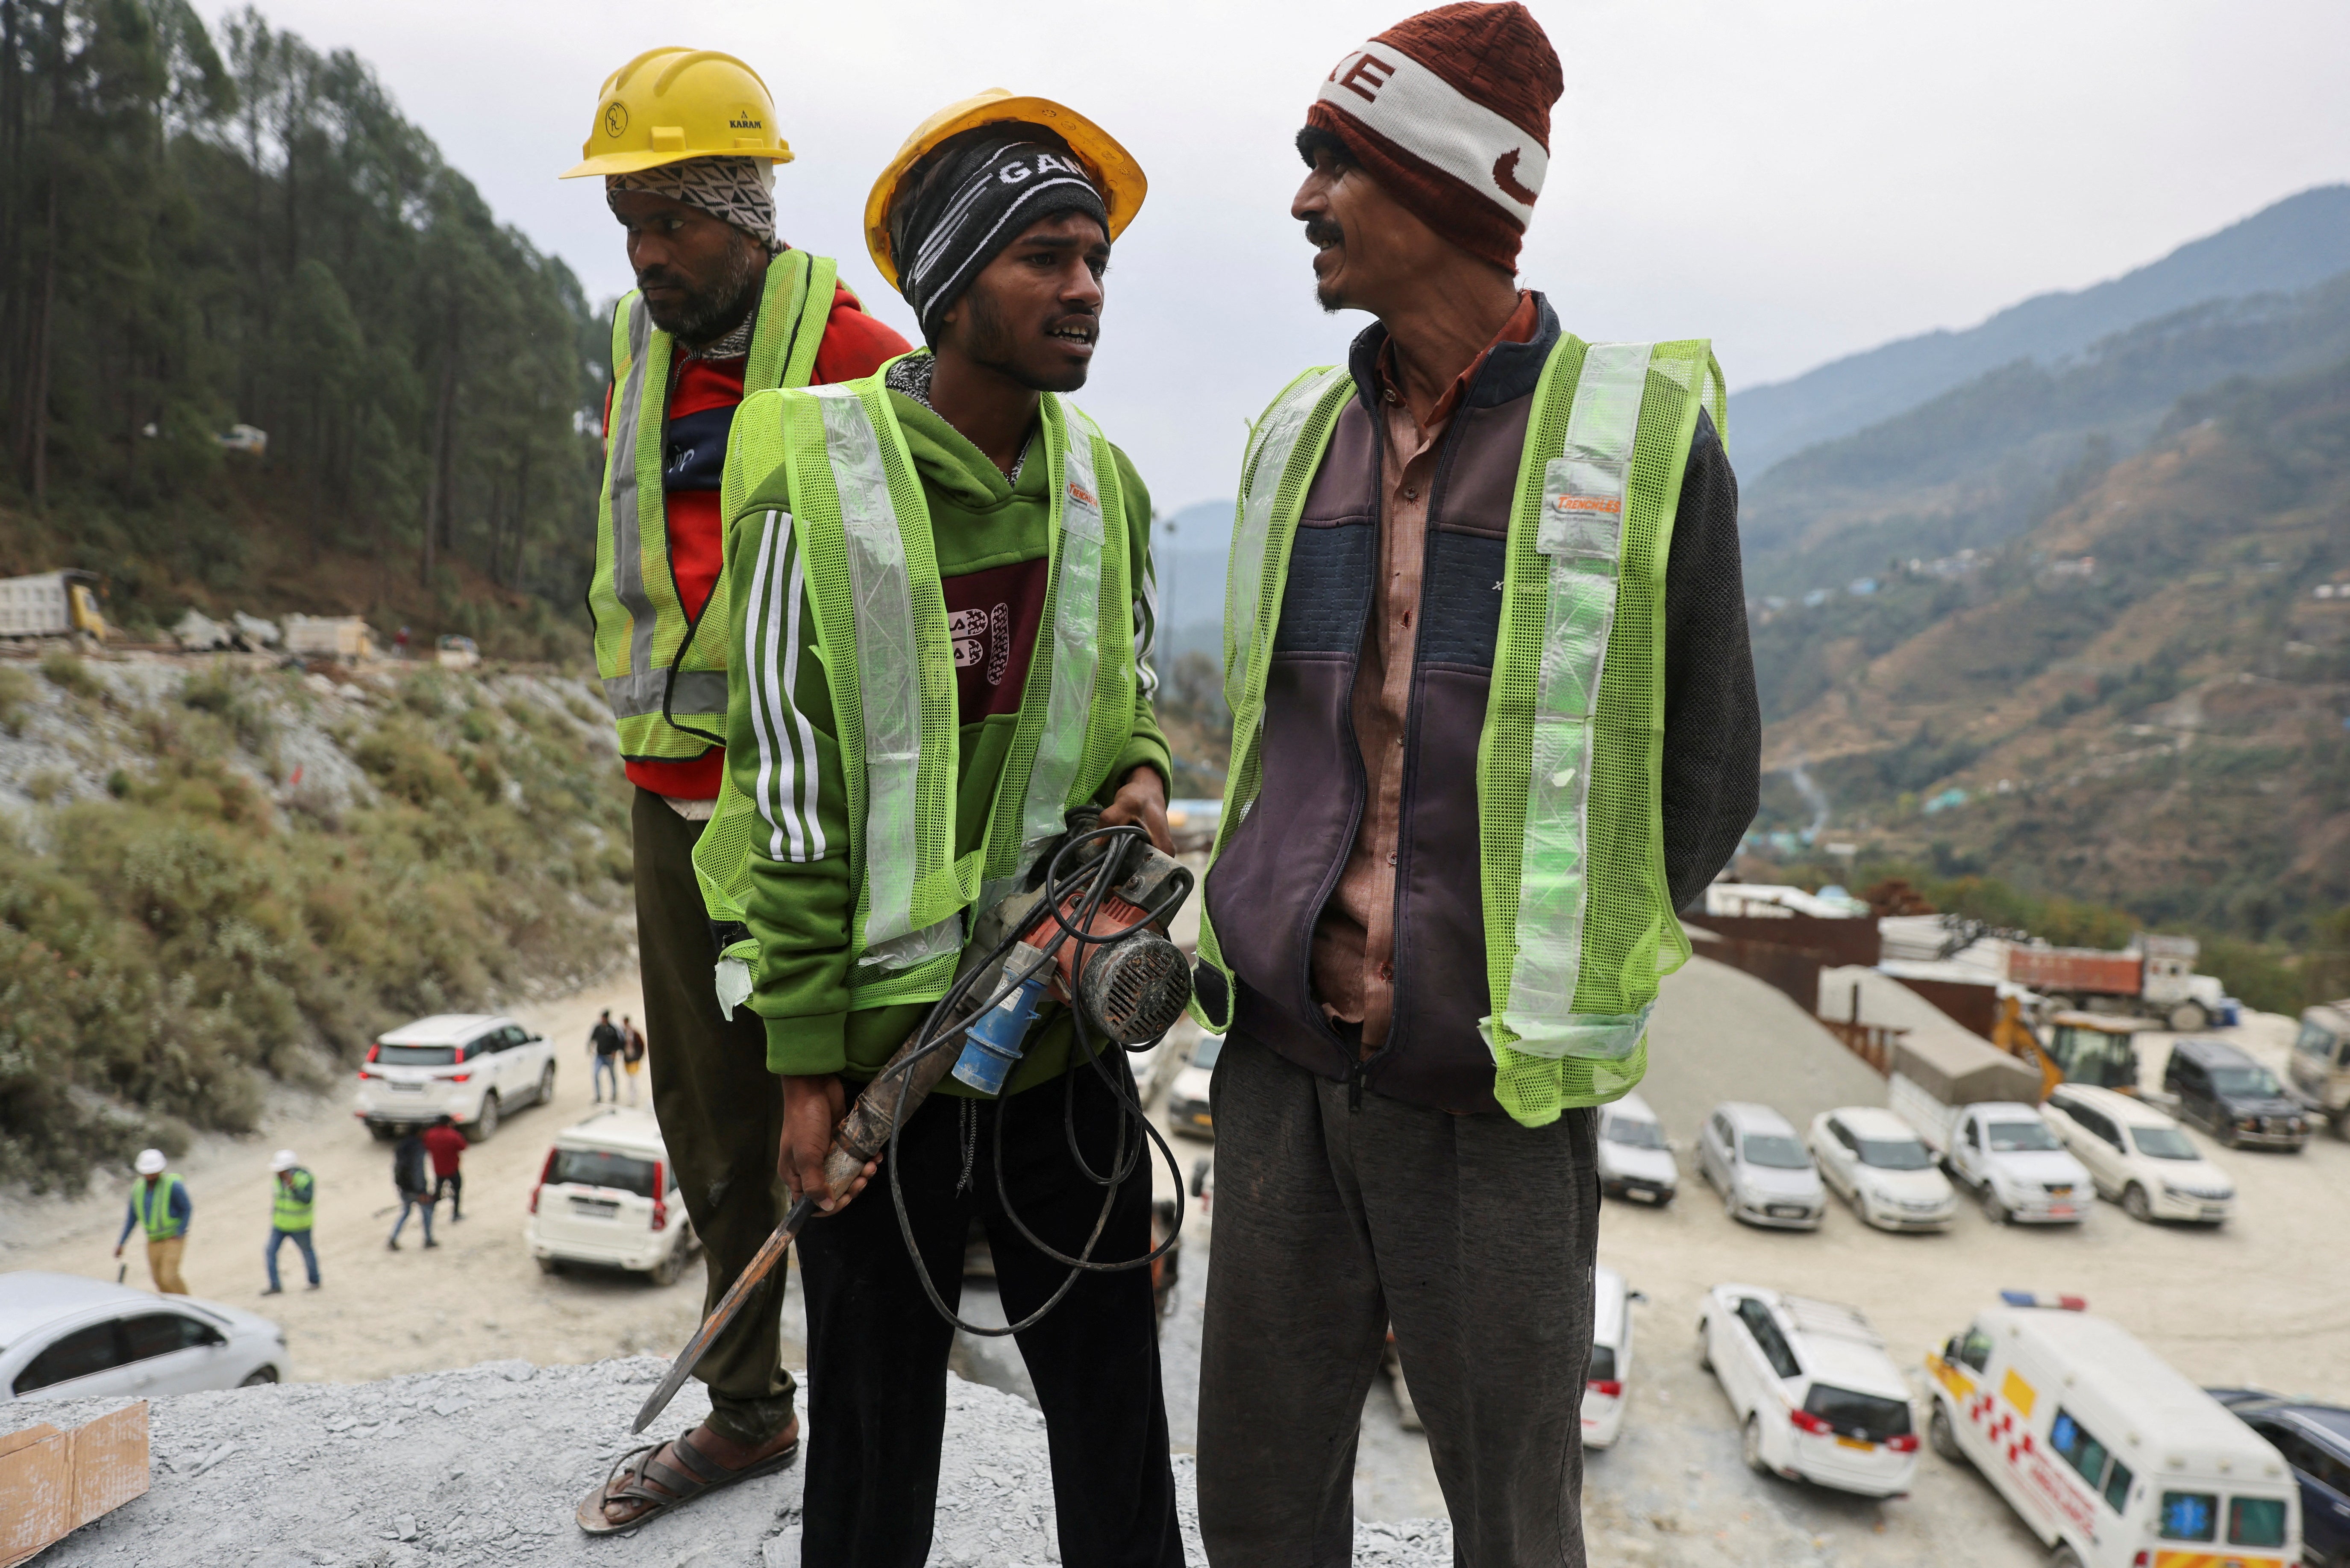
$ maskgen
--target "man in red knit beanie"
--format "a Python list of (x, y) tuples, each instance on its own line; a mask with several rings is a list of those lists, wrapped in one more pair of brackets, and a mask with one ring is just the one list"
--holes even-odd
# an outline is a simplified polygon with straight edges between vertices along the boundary
[(1733, 853), (1756, 805), (1760, 727), (1742, 604), (1734, 483), (1719, 435), (1721, 377), (1705, 342), (1586, 343), (1515, 273), (1521, 243), (1548, 175), (1550, 110), (1564, 88), (1556, 54), (1522, 4), (1450, 4), (1411, 17), (1347, 53), (1320, 83), (1296, 144), (1311, 168), (1290, 212), (1305, 228), (1320, 304), (1374, 315), (1344, 365), (1299, 376), (1254, 425), (1243, 471), (1225, 628), (1233, 749), (1218, 844), (1203, 888), (1196, 1012), (1225, 1037), (1212, 1083), (1220, 1197), (1202, 1343), (1198, 1479), (1201, 1531), (1212, 1568), (1336, 1568), (1349, 1562), (1357, 1425), (1391, 1325), (1465, 1568), (1581, 1564), (1582, 1414), (1592, 1349), (1596, 1222), (1596, 1110), (1639, 1083), (1659, 981), (1690, 952), (1676, 918)]

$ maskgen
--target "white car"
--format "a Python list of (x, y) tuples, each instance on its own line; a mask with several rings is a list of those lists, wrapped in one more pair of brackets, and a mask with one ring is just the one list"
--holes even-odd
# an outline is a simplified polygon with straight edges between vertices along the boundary
[(2068, 1083), (2058, 1085), (2046, 1102), (2047, 1121), (2069, 1150), (2087, 1168), (2095, 1190), (2138, 1220), (2176, 1220), (2218, 1224), (2228, 1219), (2235, 1199), (2234, 1183), (2220, 1168), (2202, 1157), (2175, 1120), (2138, 1100), (2106, 1088)]
[(554, 1047), (507, 1016), (466, 1014), (431, 1016), (379, 1036), (359, 1069), (356, 1115), (379, 1139), (391, 1139), (408, 1127), (427, 1125), (446, 1114), (463, 1125), (470, 1141), (483, 1142), (493, 1137), (504, 1114), (523, 1105), (552, 1101), (556, 1079)]
[(1630, 1303), (1647, 1299), (1639, 1293), (1628, 1290), (1624, 1277), (1615, 1270), (1599, 1264), (1594, 1273), (1593, 1348), (1581, 1409), (1581, 1437), (1585, 1449), (1607, 1449), (1619, 1435), (1624, 1420), (1633, 1362), (1633, 1329), (1629, 1311)]
[(1918, 1442), (1908, 1383), (1886, 1352), (1884, 1342), (1856, 1309), (1755, 1287), (1722, 1283), (1707, 1293), (1698, 1325), (1700, 1364), (1717, 1376), (1742, 1427), (1742, 1456), (1757, 1472), (1812, 1482), (1860, 1495), (1881, 1498), (1906, 1495), (1917, 1469)]
[(186, 1296), (168, 1296), (75, 1275), (33, 1272), (0, 1273), (0, 1400), (161, 1396), (276, 1383), (286, 1378), (289, 1366), (284, 1330), (269, 1320), (234, 1307)]
[(1785, 1119), (1769, 1107), (1752, 1103), (1727, 1102), (1717, 1106), (1707, 1120), (1700, 1139), (1699, 1160), (1701, 1174), (1721, 1195), (1730, 1216), (1767, 1227), (1816, 1230), (1825, 1210), (1825, 1194), (1813, 1160)]
[(1660, 1206), (1670, 1202), (1678, 1189), (1678, 1168), (1670, 1146), (1656, 1116), (1638, 1094), (1630, 1094), (1600, 1108), (1596, 1158), (1602, 1193), (1611, 1196), (1640, 1199)]
[(1214, 1135), (1211, 1099), (1211, 1072), (1221, 1052), (1224, 1036), (1204, 1033), (1193, 1048), (1190, 1061), (1175, 1075), (1169, 1091), (1167, 1116), (1173, 1131), (1212, 1138)]
[(1170, 1033), (1140, 1049), (1122, 1052), (1136, 1087), (1138, 1101), (1147, 1107), (1181, 1064), (1180, 1053)]
[(1866, 1225), (1888, 1231), (1946, 1231), (1956, 1216), (1957, 1196), (1950, 1182), (1938, 1168), (1932, 1153), (1902, 1117), (1884, 1107), (1846, 1106), (1822, 1113), (1812, 1123), (1809, 1143), (1825, 1183), (1846, 1199)]
[(2068, 1153), (2036, 1107), (2018, 1102), (1989, 1102), (1966, 1106), (1955, 1119), (1943, 1166), (1955, 1181), (1974, 1190), (1985, 1216), (1993, 1222), (2081, 1223), (2094, 1205), (2088, 1168)]
[(566, 1263), (586, 1263), (645, 1273), (659, 1286), (675, 1282), (697, 1244), (654, 1116), (645, 1109), (608, 1107), (558, 1134), (531, 1195), (525, 1239), (542, 1272), (558, 1273)]

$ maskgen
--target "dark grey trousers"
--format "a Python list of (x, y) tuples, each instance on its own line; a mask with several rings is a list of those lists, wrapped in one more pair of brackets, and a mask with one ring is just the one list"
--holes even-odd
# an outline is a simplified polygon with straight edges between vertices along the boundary
[(1350, 1111), (1344, 1085), (1322, 1080), (1235, 1032), (1213, 1071), (1216, 1195), (1202, 1352), (1198, 1449), (1199, 1516), (1211, 1568), (1344, 1568), (1352, 1562), (1352, 1484), (1361, 1413), (1390, 1322), (1451, 1519), (1460, 1568), (1582, 1568), (1580, 1407), (1590, 1355), (1597, 1200), (1592, 1112), (1572, 1111), (1547, 1127), (1526, 1129), (1501, 1115), (1457, 1116), (1368, 1094)]
[[(720, 1012), (712, 980), (716, 950), (690, 857), (704, 825), (683, 819), (659, 796), (638, 788), (632, 815), (640, 970), (654, 1110), (706, 1263), (705, 1314), (714, 1306), (778, 1223), (786, 1205), (776, 1167), (781, 1130), (781, 1085), (766, 1066), (764, 1025), (745, 1007), (728, 1018)], [(736, 1442), (760, 1446), (782, 1431), (793, 1417), (796, 1382), (780, 1365), (779, 1280), (770, 1285), (712, 1345), (694, 1373), (709, 1387), (712, 1429)]]

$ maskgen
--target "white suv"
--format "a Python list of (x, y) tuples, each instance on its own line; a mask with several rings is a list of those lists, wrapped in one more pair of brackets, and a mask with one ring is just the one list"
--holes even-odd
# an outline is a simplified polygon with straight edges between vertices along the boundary
[(408, 1127), (430, 1124), (445, 1114), (464, 1124), (471, 1142), (484, 1142), (494, 1135), (504, 1113), (520, 1106), (552, 1100), (556, 1074), (552, 1044), (509, 1018), (496, 1015), (435, 1015), (384, 1033), (371, 1046), (359, 1070), (356, 1115), (379, 1139), (390, 1139)]
[(2219, 1225), (2228, 1218), (2235, 1199), (2234, 1183), (2220, 1167), (2204, 1158), (2175, 1121), (2141, 1101), (2102, 1087), (2067, 1083), (2059, 1085), (2045, 1102), (2046, 1120), (2068, 1149), (2087, 1168), (2097, 1193), (2116, 1201), (2136, 1220), (2181, 1220)]
[(525, 1239), (542, 1272), (558, 1273), (566, 1262), (588, 1263), (646, 1273), (659, 1286), (675, 1282), (696, 1244), (655, 1117), (647, 1110), (608, 1107), (558, 1134), (531, 1194)]
[(1716, 1375), (1742, 1427), (1744, 1460), (1754, 1469), (1874, 1498), (1905, 1495), (1916, 1472), (1918, 1445), (1908, 1386), (1885, 1350), (1885, 1343), (1856, 1309), (1755, 1287), (1721, 1283), (1707, 1293), (1698, 1325), (1700, 1365)]
[(1947, 1229), (1955, 1218), (1958, 1199), (1949, 1180), (1937, 1168), (1933, 1154), (1901, 1117), (1883, 1107), (1848, 1106), (1820, 1113), (1812, 1125), (1809, 1142), (1825, 1184), (1844, 1197), (1866, 1225), (1887, 1231), (1938, 1231)]

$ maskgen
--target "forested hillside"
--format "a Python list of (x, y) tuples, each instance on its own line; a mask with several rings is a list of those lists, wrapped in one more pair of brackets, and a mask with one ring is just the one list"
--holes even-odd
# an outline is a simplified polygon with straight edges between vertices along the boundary
[[(543, 607), (575, 605), (587, 574), (598, 402), (605, 349), (576, 278), (491, 213), (473, 188), (401, 114), (368, 66), (345, 51), (324, 56), (247, 8), (213, 35), (185, 0), (0, 0), (0, 421), (8, 456), (0, 493), (0, 574), (82, 565), (105, 574), (110, 615), (138, 630), (170, 621), (181, 607), (348, 609), (488, 636), (515, 654), (585, 644)], [(265, 454), (228, 450), (219, 438), (240, 423), (266, 431)]]
[(2116, 906), (2148, 922), (2302, 944), (2350, 902), (2350, 358), (2300, 377), (2238, 381), (2178, 402), (2143, 453), (2074, 478), (2072, 495), (2027, 532), (1964, 563), (1887, 574), (1873, 593), (1763, 612), (1755, 631), (1759, 667), (1773, 707), (1763, 829), (1797, 831), (1828, 811), (1823, 840), (1852, 840), (1862, 857), (1994, 875), (2032, 892)]

